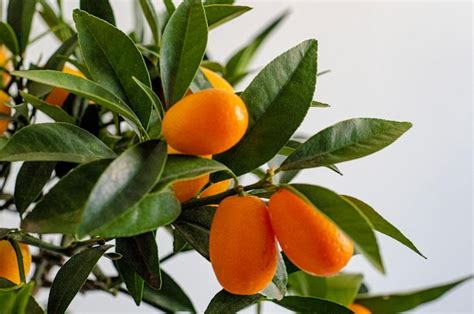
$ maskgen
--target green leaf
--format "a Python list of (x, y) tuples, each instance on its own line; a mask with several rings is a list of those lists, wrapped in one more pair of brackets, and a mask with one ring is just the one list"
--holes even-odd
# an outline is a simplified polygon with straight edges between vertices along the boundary
[(288, 275), (286, 269), (285, 263), (282, 256), (281, 252), (278, 252), (278, 262), (276, 271), (271, 283), (260, 293), (268, 298), (280, 300), (285, 296), (287, 291)]
[(164, 31), (160, 53), (160, 65), (162, 82), (165, 100), (168, 107), (170, 107), (184, 96), (187, 91), (197, 72), (204, 55), (207, 43), (207, 39), (208, 31), (206, 18), (203, 6), (200, 0), (184, 0), (171, 17)]
[(106, 145), (97, 138), (83, 129), (68, 123), (44, 123), (40, 124), (34, 124), (23, 128), (12, 136), (4, 147), (0, 151), (0, 161), (63, 161), (81, 163), (89, 162), (94, 160), (111, 158), (115, 157), (115, 153), (109, 149)]
[(230, 58), (226, 65), (226, 72), (224, 77), (228, 82), (235, 86), (249, 71), (249, 66), (254, 57), (255, 57), (256, 53), (263, 43), (268, 37), (275, 29), (285, 18), (288, 14), (288, 12), (284, 12), (270, 23), (255, 37), (251, 41), (251, 42), (242, 48)]
[(363, 278), (362, 274), (353, 274), (343, 273), (328, 277), (322, 277), (312, 276), (301, 271), (289, 275), (289, 282), (290, 290), (299, 296), (310, 297), (314, 297), (334, 302), (348, 307), (354, 300), (360, 288)]
[(134, 77), (133, 78), (135, 82), (144, 92), (149, 99), (152, 104), (154, 109), (158, 116), (156, 121), (154, 121), (154, 125), (150, 124), (152, 123), (152, 119), (150, 119), (150, 123), (149, 122), (148, 128), (159, 128), (161, 132), (161, 121), (164, 115), (164, 108), (158, 95), (148, 86), (144, 84)]
[(377, 241), (371, 226), (366, 218), (358, 209), (334, 192), (322, 187), (318, 186), (302, 184), (293, 184), (285, 187), (290, 189), (290, 191), (294, 192), (305, 200), (309, 204), (313, 206), (337, 225), (354, 243), (355, 248), (367, 258), (380, 272), (384, 273), (384, 267), (381, 258)]
[(259, 294), (249, 295), (235, 295), (228, 292), (223, 289), (214, 296), (205, 310), (205, 314), (236, 313), (241, 310), (252, 305), (265, 297)]
[(231, 20), (252, 9), (247, 6), (237, 6), (226, 4), (211, 4), (204, 6), (206, 16), (209, 29), (210, 30)]
[(79, 230), (79, 234), (83, 236), (90, 233), (93, 234), (116, 216), (124, 214), (130, 207), (138, 203), (152, 188), (159, 179), (165, 165), (167, 155), (166, 152), (166, 143), (156, 140), (141, 143), (127, 150), (111, 163), (98, 180), (89, 197), (84, 209)]
[(195, 93), (202, 90), (213, 88), (211, 83), (209, 81), (205, 75), (199, 68), (189, 88), (193, 93)]
[(217, 156), (216, 159), (224, 163), (238, 175), (251, 171), (268, 161), (286, 144), (303, 120), (309, 108), (315, 88), (316, 76), (317, 42), (313, 40), (308, 40), (289, 50), (275, 59), (262, 70), (241, 95), (249, 111), (249, 126), (246, 134), (238, 144), (228, 151)]
[(23, 214), (30, 204), (37, 199), (45, 185), (51, 177), (51, 176), (56, 164), (55, 162), (25, 162), (20, 169), (16, 179), (14, 194), (15, 203), (17, 210)]
[(362, 295), (357, 298), (356, 303), (360, 304), (366, 307), (374, 314), (393, 314), (411, 310), (422, 304), (438, 299), (446, 293), (457, 286), (473, 278), (472, 275), (465, 278), (447, 284), (411, 292), (392, 294), (377, 296), (368, 296)]
[(62, 42), (66, 41), (66, 40), (72, 36), (75, 32), (62, 18), (58, 17), (53, 9), (49, 4), (47, 0), (39, 0), (43, 10), (39, 12), (41, 17), (48, 26), (53, 32), (56, 37)]
[(144, 286), (144, 281), (127, 263), (123, 263), (122, 259), (120, 259), (115, 262), (116, 267), (126, 286), (128, 292), (134, 300), (137, 306), (139, 306), (143, 298)]
[(7, 21), (8, 23), (14, 31), (18, 40), (19, 52), (21, 53), (25, 51), (28, 42), (33, 16), (35, 12), (36, 0), (10, 0), (8, 5), (7, 14)]
[(31, 104), (37, 109), (41, 111), (57, 122), (62, 122), (66, 123), (75, 124), (75, 119), (71, 116), (63, 109), (61, 107), (52, 105), (47, 103), (33, 95), (24, 92), (20, 92), (21, 96), (23, 97), (26, 102)]
[(150, 118), (151, 104), (141, 89), (132, 78), (132, 75), (151, 88), (150, 78), (143, 57), (131, 39), (124, 33), (112, 25), (83, 11), (75, 9), (73, 14), (75, 23), (78, 30), (79, 41), (83, 58), (89, 69), (93, 79), (98, 83), (118, 96), (126, 101), (130, 107), (140, 120), (143, 126), (147, 126)]
[(191, 301), (184, 291), (181, 288), (169, 275), (162, 271), (161, 273), (162, 279), (162, 286), (160, 290), (153, 290), (146, 285), (144, 290), (143, 301), (155, 307), (167, 312), (184, 312), (197, 313)]
[(309, 297), (289, 296), (279, 301), (272, 301), (275, 303), (285, 308), (295, 312), (302, 313), (325, 314), (329, 313), (334, 314), (350, 314), (354, 312), (345, 307), (335, 303), (317, 298)]
[(4, 44), (10, 51), (13, 55), (18, 55), (19, 53), (19, 45), (14, 31), (10, 25), (4, 22), (0, 22), (0, 44)]
[(314, 100), (313, 100), (311, 104), (311, 107), (322, 108), (329, 108), (330, 106), (329, 104), (321, 102)]
[(42, 233), (55, 233), (72, 234), (76, 233), (79, 225), (83, 209), (86, 203), (90, 193), (100, 176), (111, 162), (111, 160), (100, 160), (78, 166), (65, 175), (36, 205), (31, 213), (22, 220), (22, 229), (29, 232)]
[(151, 0), (139, 0), (140, 5), (142, 9), (144, 15), (148, 23), (151, 30), (154, 41), (156, 46), (159, 47), (160, 43), (160, 38), (161, 34), (160, 33), (158, 15), (157, 17), (156, 11)]
[(161, 278), (159, 261), (158, 250), (154, 232), (149, 232), (137, 236), (126, 238), (120, 238), (116, 239), (116, 252), (124, 256), (118, 262), (121, 268), (126, 267), (132, 270), (143, 278), (145, 282), (153, 288), (159, 290), (161, 287)]
[(30, 312), (27, 312), (29, 301), (34, 284), (32, 281), (31, 283), (10, 287), (6, 289), (0, 289), (0, 303), (1, 307), (0, 309), (0, 313), (11, 314), (9, 313), (22, 314), (30, 314)]
[(340, 122), (319, 132), (304, 143), (292, 154), (283, 163), (281, 167), (284, 170), (300, 169), (324, 166), (360, 158), (376, 152), (391, 144), (410, 128), (412, 124), (408, 122), (400, 122), (377, 119), (365, 118), (357, 118)]
[(171, 15), (175, 12), (176, 8), (172, 0), (163, 0), (164, 4), (166, 8), (166, 10), (168, 14), (168, 16), (173, 16)]
[(44, 311), (36, 301), (33, 297), (30, 297), (27, 305), (25, 313), (30, 314), (42, 314), (46, 313)]
[(108, 0), (99, 0), (101, 1), (93, 0), (80, 0), (80, 9), (89, 13), (103, 20), (104, 20), (113, 25), (115, 25), (115, 19), (114, 15), (113, 10)]
[(225, 4), (230, 5), (234, 4), (235, 0), (205, 0), (204, 3), (205, 5), (220, 4)]
[(90, 273), (101, 257), (111, 246), (109, 245), (108, 245), (87, 249), (72, 257), (60, 268), (53, 282), (50, 290), (47, 311), (48, 314), (64, 314), (75, 296), (80, 290), (85, 283)]
[(351, 203), (360, 210), (371, 223), (374, 229), (375, 230), (384, 234), (396, 240), (402, 244), (406, 246), (422, 257), (426, 258), (407, 237), (406, 237), (394, 226), (386, 220), (371, 207), (367, 204), (360, 200), (350, 196), (341, 196)]

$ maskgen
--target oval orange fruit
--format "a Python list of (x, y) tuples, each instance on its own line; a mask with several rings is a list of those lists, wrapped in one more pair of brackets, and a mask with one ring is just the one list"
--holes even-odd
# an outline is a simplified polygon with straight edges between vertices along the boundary
[(207, 197), (222, 193), (226, 191), (229, 187), (231, 185), (232, 179), (229, 179), (225, 180), (214, 183), (204, 190), (200, 195), (200, 197)]
[[(0, 68), (8, 70), (12, 70), (12, 65), (9, 61), (10, 57), (8, 51), (4, 45), (0, 45)], [(0, 77), (2, 84), (0, 84), (4, 86), (8, 84), (10, 80), (10, 75), (3, 70), (0, 69)]]
[(213, 71), (203, 67), (200, 68), (207, 79), (214, 89), (218, 89), (230, 92), (230, 93), (234, 93), (234, 90), (232, 86), (222, 77)]
[(249, 295), (254, 294), (262, 290), (271, 282), (277, 267), (277, 255), (276, 244), (265, 203), (257, 197), (251, 196), (230, 196), (223, 200), (216, 211), (211, 226), (209, 242), (210, 260), (216, 276), (219, 282), (225, 290), (231, 293), (241, 295)]
[(370, 310), (363, 306), (359, 304), (354, 303), (349, 305), (349, 309), (353, 311), (354, 313), (355, 314), (371, 314), (372, 312)]
[(226, 91), (214, 89), (208, 89), (186, 96), (171, 107), (166, 113), (163, 120), (162, 130), (167, 143), (175, 149), (185, 154), (198, 155), (214, 155), (225, 151), (237, 144), (246, 132), (248, 124), (248, 114), (246, 106), (239, 96)]
[(325, 276), (334, 274), (340, 271), (348, 262), (352, 256), (353, 252), (353, 243), (338, 229), (336, 225), (315, 208), (307, 203), (303, 199), (286, 189), (279, 189), (270, 199), (268, 209), (273, 229), (282, 249), (290, 260), (298, 267), (304, 271), (311, 274), (321, 276)]
[[(11, 115), (11, 108), (6, 105), (7, 102), (11, 100), (11, 99), (5, 92), (1, 91), (0, 92), (0, 112), (2, 115), (9, 116)], [(8, 127), (10, 121), (9, 120), (2, 117), (2, 119), (0, 119), (0, 134), (4, 134)]]
[[(4, 278), (16, 284), (20, 284), (20, 279), (19, 268), (15, 251), (11, 244), (8, 240), (0, 240), (0, 277)], [(25, 276), (27, 276), (30, 270), (31, 262), (31, 256), (29, 248), (26, 244), (20, 243), (20, 248), (22, 253), (23, 261)]]
[[(45, 100), (49, 104), (61, 107), (63, 106), (70, 93), (66, 90), (61, 88), (55, 87), (54, 87)], [(85, 78), (85, 77), (82, 72), (66, 65), (63, 68), (63, 72), (66, 73)]]

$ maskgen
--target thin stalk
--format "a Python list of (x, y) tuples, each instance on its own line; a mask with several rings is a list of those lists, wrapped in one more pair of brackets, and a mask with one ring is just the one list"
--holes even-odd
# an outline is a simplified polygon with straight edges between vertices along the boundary
[(26, 278), (25, 273), (23, 259), (23, 255), (21, 251), (21, 249), (19, 245), (16, 241), (10, 239), (9, 241), (13, 248), (15, 252), (17, 260), (19, 270), (20, 280), (23, 284), (24, 283), (26, 282)]

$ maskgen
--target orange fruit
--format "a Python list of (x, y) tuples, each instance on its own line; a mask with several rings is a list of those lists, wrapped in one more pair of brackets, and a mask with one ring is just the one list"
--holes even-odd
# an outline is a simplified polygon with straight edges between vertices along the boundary
[[(12, 66), (11, 62), (9, 62), (9, 58), (10, 58), (8, 50), (2, 45), (0, 45), (0, 68), (11, 70)], [(7, 85), (8, 84), (10, 79), (10, 75), (0, 70), (0, 76), (2, 79), (3, 86)]]
[[(20, 279), (19, 268), (15, 251), (10, 242), (6, 240), (0, 240), (0, 277), (4, 278), (16, 284), (20, 284)], [(31, 262), (31, 255), (28, 247), (26, 244), (20, 243), (20, 248), (22, 253), (25, 276), (27, 276), (30, 270)]]
[[(50, 93), (46, 98), (45, 101), (50, 104), (53, 105), (61, 107), (63, 106), (70, 93), (66, 90), (61, 88), (55, 87), (54, 87)], [(63, 68), (63, 72), (66, 73), (85, 78), (85, 77), (82, 72), (79, 71), (66, 65)]]
[[(192, 198), (198, 194), (204, 186), (208, 183), (210, 175), (206, 174), (199, 177), (193, 179), (189, 179), (175, 182), (172, 185), (174, 191), (177, 198), (180, 202), (184, 202)], [(168, 145), (168, 154), (182, 154), (181, 152), (177, 151)], [(201, 156), (204, 158), (211, 159), (213, 155)]]
[(219, 282), (225, 290), (231, 293), (241, 295), (251, 295), (263, 290), (271, 281), (275, 273), (277, 265), (277, 252), (275, 239), (267, 212), (266, 204), (258, 198), (253, 196), (231, 196), (224, 199), (217, 209), (211, 225), (209, 243), (210, 260), (216, 276)]
[(203, 67), (200, 68), (200, 69), (206, 77), (210, 84), (212, 85), (214, 89), (218, 89), (230, 92), (230, 93), (234, 93), (234, 90), (232, 86), (222, 77), (213, 71)]
[(353, 252), (353, 243), (337, 227), (334, 223), (327, 218), (315, 208), (293, 193), (286, 189), (279, 189), (270, 199), (268, 209), (273, 229), (282, 249), (290, 260), (298, 267), (304, 271), (313, 275), (324, 276), (335, 274), (341, 270), (348, 262), (352, 256)]
[[(0, 113), (4, 115), (10, 116), (11, 114), (11, 108), (6, 105), (7, 102), (11, 100), (11, 98), (5, 92), (1, 91), (0, 91)], [(8, 128), (9, 122), (11, 122), (7, 119), (3, 119), (3, 116), (1, 120), (0, 118), (0, 134), (3, 134)]]
[(239, 96), (226, 91), (214, 89), (208, 89), (186, 96), (171, 107), (166, 113), (163, 120), (162, 131), (167, 143), (175, 149), (185, 154), (198, 155), (214, 155), (225, 151), (237, 144), (244, 135), (247, 129), (248, 123), (248, 114), (246, 106)]
[(349, 309), (353, 311), (356, 314), (371, 314), (372, 312), (370, 310), (363, 306), (359, 304), (354, 303), (349, 305)]
[(231, 185), (232, 179), (228, 179), (213, 184), (211, 185), (203, 191), (200, 195), (200, 197), (206, 197), (215, 195), (226, 191), (229, 187)]

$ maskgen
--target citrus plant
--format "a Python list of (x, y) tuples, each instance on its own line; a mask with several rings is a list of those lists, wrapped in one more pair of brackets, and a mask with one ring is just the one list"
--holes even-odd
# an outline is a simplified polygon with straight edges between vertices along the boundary
[[(160, 263), (171, 261), (183, 252), (193, 250), (209, 261), (222, 290), (210, 301), (205, 313), (231, 313), (267, 301), (296, 312), (327, 313), (393, 313), (405, 311), (437, 298), (468, 278), (434, 288), (390, 295), (372, 295), (360, 274), (342, 271), (356, 253), (362, 255), (381, 273), (386, 272), (375, 233), (385, 234), (424, 258), (413, 243), (365, 202), (318, 185), (293, 183), (300, 170), (322, 166), (339, 175), (337, 164), (370, 155), (393, 143), (411, 127), (411, 123), (369, 118), (349, 119), (328, 127), (305, 139), (294, 134), (308, 112), (329, 106), (314, 99), (317, 76), (317, 40), (309, 39), (285, 51), (263, 68), (241, 92), (233, 87), (252, 72), (251, 61), (265, 40), (287, 15), (279, 16), (222, 65), (206, 54), (208, 32), (251, 9), (228, 0), (184, 0), (176, 6), (171, 0), (163, 0), (164, 12), (157, 11), (151, 0), (136, 0), (136, 29), (127, 34), (116, 27), (114, 13), (108, 1), (80, 0), (80, 8), (64, 13), (59, 0), (56, 7), (46, 0), (9, 0), (5, 20), (0, 23), (0, 116), (0, 174), (3, 181), (0, 210), (21, 217), (18, 228), (0, 228), (0, 313), (65, 313), (77, 293), (96, 290), (115, 295), (128, 295), (138, 306), (143, 302), (167, 312), (196, 312), (191, 300), (169, 274), (160, 269)], [(37, 15), (49, 26), (46, 35), (54, 35), (60, 45), (53, 51), (45, 51), (46, 59), (27, 63), (29, 44), (43, 37), (31, 38), (32, 18)], [(160, 260), (156, 236), (161, 227), (174, 237), (174, 252)], [(47, 303), (39, 305), (33, 296), (40, 289), (50, 289)], [(97, 262), (109, 259), (117, 271), (112, 275), (105, 274)], [(241, 176), (254, 177), (254, 184), (240, 185)], [(11, 171), (13, 162), (22, 162), (18, 173)], [(8, 189), (7, 179), (15, 182), (13, 193)], [(72, 13), (74, 24), (66, 23)]]

